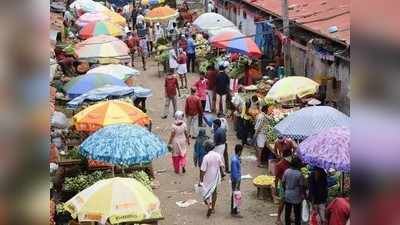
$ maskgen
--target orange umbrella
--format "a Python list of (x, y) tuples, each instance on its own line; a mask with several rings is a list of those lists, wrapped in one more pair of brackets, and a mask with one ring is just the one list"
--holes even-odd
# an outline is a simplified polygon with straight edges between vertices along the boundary
[(87, 108), (77, 114), (73, 117), (74, 125), (78, 131), (95, 131), (105, 126), (115, 124), (137, 124), (141, 126), (149, 125), (151, 121), (150, 117), (139, 109), (131, 104), (123, 101), (117, 100), (107, 101), (98, 103)]
[(146, 21), (153, 22), (161, 22), (173, 19), (178, 17), (178, 12), (174, 9), (173, 9), (168, 6), (163, 6), (165, 7), (158, 7), (151, 10), (146, 14), (145, 19)]

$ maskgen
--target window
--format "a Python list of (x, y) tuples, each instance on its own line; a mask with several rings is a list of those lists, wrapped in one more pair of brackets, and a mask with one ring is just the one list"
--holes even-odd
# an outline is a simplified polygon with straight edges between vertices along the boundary
[(246, 19), (247, 19), (247, 15), (245, 11), (243, 11), (243, 18)]

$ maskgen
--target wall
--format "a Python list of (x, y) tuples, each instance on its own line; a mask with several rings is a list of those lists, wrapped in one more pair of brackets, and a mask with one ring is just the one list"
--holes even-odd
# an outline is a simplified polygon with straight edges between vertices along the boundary
[(312, 79), (316, 80), (320, 76), (335, 77), (339, 82), (340, 80), (340, 85), (338, 89), (333, 89), (332, 85), (332, 81), (328, 81), (327, 99), (331, 99), (337, 102), (337, 108), (345, 114), (350, 115), (350, 97), (349, 99), (350, 91), (351, 77), (350, 66), (350, 62), (336, 57), (334, 62), (328, 63), (322, 60), (316, 55), (316, 51), (310, 45), (306, 47), (297, 43), (292, 41), (290, 46), (291, 58), (291, 64), (293, 75), (306, 76)]

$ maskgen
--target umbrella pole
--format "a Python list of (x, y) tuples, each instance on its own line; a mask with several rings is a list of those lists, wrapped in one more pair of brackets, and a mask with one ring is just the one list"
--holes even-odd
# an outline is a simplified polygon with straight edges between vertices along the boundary
[(112, 176), (115, 177), (115, 165), (112, 165)]

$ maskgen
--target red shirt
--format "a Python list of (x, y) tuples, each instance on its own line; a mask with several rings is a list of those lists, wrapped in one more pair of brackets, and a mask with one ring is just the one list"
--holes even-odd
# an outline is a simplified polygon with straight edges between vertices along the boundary
[(140, 41), (138, 36), (134, 35), (136, 36), (132, 36), (127, 40), (127, 44), (128, 48), (132, 49), (133, 48), (139, 46), (139, 41)]
[(178, 47), (183, 49), (183, 51), (186, 51), (187, 47), (187, 41), (184, 39), (180, 39), (178, 42)]
[(187, 57), (185, 53), (181, 53), (181, 55), (180, 53), (177, 59), (177, 63), (180, 64), (186, 64), (187, 62)]
[(165, 79), (165, 84), (166, 96), (171, 97), (177, 96), (176, 95), (177, 93), (178, 81), (175, 76), (168, 75)]
[(282, 180), (283, 175), (286, 170), (290, 167), (289, 162), (284, 159), (282, 159), (276, 164), (275, 169), (275, 176), (280, 180)]
[(195, 86), (197, 91), (196, 94), (200, 99), (201, 100), (205, 101), (206, 99), (207, 93), (208, 83), (207, 79), (203, 79), (205, 80), (199, 80), (194, 84), (194, 88)]
[(185, 107), (185, 114), (189, 116), (195, 116), (202, 113), (202, 107), (201, 103), (200, 98), (194, 95), (189, 95), (191, 96), (187, 97)]
[(350, 216), (350, 211), (351, 207), (350, 206), (350, 202), (345, 198), (344, 198), (339, 197), (335, 199), (328, 205), (327, 210), (329, 215), (329, 219), (328, 224), (331, 225), (345, 225)]
[(208, 90), (215, 90), (215, 81), (217, 73), (215, 70), (210, 70), (208, 71), (207, 72), (206, 77), (208, 81)]

